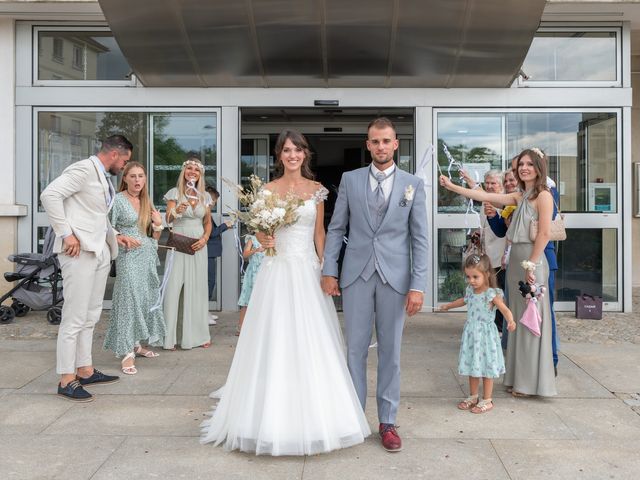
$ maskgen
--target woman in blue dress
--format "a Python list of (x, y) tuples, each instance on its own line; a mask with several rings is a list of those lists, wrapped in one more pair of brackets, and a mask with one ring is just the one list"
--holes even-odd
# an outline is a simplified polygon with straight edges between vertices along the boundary
[(140, 342), (144, 342), (150, 345), (160, 345), (165, 333), (165, 326), (162, 309), (159, 303), (159, 288), (160, 284), (157, 272), (159, 262), (157, 253), (158, 239), (163, 228), (161, 215), (152, 205), (147, 192), (147, 177), (143, 166), (137, 162), (128, 162), (124, 170), (119, 192), (115, 197), (110, 214), (111, 223), (120, 237), (126, 239), (127, 249), (120, 245), (116, 263), (116, 278), (113, 293), (113, 300), (109, 326), (105, 336), (104, 348), (111, 350), (119, 357), (123, 357), (121, 363), (123, 373), (130, 375), (137, 374), (137, 369), (134, 363), (136, 356), (151, 358), (159, 356), (158, 354), (142, 346)]

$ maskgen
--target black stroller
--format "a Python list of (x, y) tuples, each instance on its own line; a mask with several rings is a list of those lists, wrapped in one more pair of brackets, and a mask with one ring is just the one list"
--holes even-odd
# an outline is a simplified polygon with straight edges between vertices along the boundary
[[(15, 317), (21, 317), (25, 315), (31, 310), (41, 311), (47, 309), (47, 318), (50, 324), (58, 325), (61, 320), (61, 307), (57, 305), (63, 300), (61, 282), (62, 278), (57, 255), (52, 253), (55, 235), (50, 227), (45, 236), (42, 254), (34, 253), (15, 254), (8, 257), (9, 261), (16, 263), (16, 272), (4, 272), (4, 279), (9, 282), (18, 282), (10, 291), (0, 297), (0, 323), (11, 323)], [(13, 301), (10, 308), (1, 304), (10, 297)]]

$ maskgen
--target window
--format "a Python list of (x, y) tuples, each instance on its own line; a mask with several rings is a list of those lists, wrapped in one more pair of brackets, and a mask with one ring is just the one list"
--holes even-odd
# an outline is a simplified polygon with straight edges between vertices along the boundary
[[(87, 158), (98, 151), (101, 139), (116, 133), (125, 135), (134, 145), (132, 160), (145, 164), (150, 195), (156, 208), (164, 212), (166, 206), (163, 197), (166, 192), (175, 186), (184, 160), (188, 152), (195, 152), (205, 163), (205, 182), (217, 187), (217, 176), (218, 114), (214, 112), (77, 111), (62, 110), (53, 112), (40, 110), (37, 114), (37, 176), (33, 204), (39, 206), (34, 215), (35, 241), (39, 248), (48, 224), (48, 219), (39, 201), (41, 191), (71, 163)], [(165, 249), (159, 249), (160, 262), (159, 273), (164, 273)], [(106, 300), (110, 299), (112, 294), (113, 278), (107, 283)], [(112, 177), (111, 181), (117, 190), (121, 178)]]
[[(36, 57), (38, 63), (35, 65), (36, 83), (43, 81), (119, 81), (124, 84), (131, 84), (130, 72), (131, 70), (114, 37), (107, 27), (97, 27), (93, 28), (83, 27), (72, 28), (54, 27), (36, 27), (35, 32), (36, 51), (51, 52), (51, 60), (45, 55)], [(63, 63), (63, 52), (66, 48), (72, 53), (71, 62)]]
[(529, 86), (557, 86), (563, 83), (570, 85), (581, 83), (608, 86), (620, 86), (620, 29), (614, 28), (572, 29), (543, 28), (536, 33), (522, 67), (522, 72), (527, 76), (521, 80), (521, 84)]
[[(611, 306), (620, 300), (621, 269), (620, 242), (621, 225), (619, 153), (620, 139), (619, 111), (537, 111), (523, 112), (468, 112), (446, 111), (436, 112), (436, 128), (438, 143), (438, 168), (447, 175), (450, 162), (445, 153), (445, 146), (454, 159), (480, 180), (489, 168), (503, 169), (509, 166), (512, 158), (525, 148), (537, 147), (545, 151), (549, 159), (548, 174), (556, 183), (560, 196), (560, 209), (566, 214), (567, 240), (557, 243), (558, 269), (556, 276), (556, 301), (566, 310), (579, 292), (602, 296)], [(437, 267), (434, 274), (437, 302), (446, 302), (462, 296), (465, 283), (461, 268), (463, 251), (471, 233), (479, 223), (479, 216), (469, 210), (468, 200), (438, 187), (437, 194), (435, 257)], [(455, 183), (461, 183), (455, 166), (450, 172)], [(480, 212), (480, 205), (474, 205), (475, 211)]]
[(84, 50), (82, 46), (75, 44), (73, 46), (73, 51), (72, 64), (73, 68), (79, 70), (84, 71)]
[(82, 122), (76, 119), (71, 119), (71, 125), (69, 130), (70, 138), (70, 143), (73, 145), (81, 145), (81, 137), (80, 139), (81, 134)]
[[(488, 169), (506, 169), (512, 158), (525, 148), (540, 147), (549, 157), (548, 175), (557, 183), (560, 196), (560, 207), (563, 212), (604, 212), (617, 213), (617, 114), (609, 112), (550, 112), (540, 113), (438, 113), (438, 164), (443, 173), (448, 174), (450, 162), (444, 151), (445, 145), (453, 158), (480, 180)], [(443, 189), (438, 189), (438, 213), (464, 213), (467, 209), (467, 202), (461, 197)], [(459, 181), (458, 170), (454, 167), (451, 171), (453, 181)], [(604, 196), (610, 199), (605, 203)]]
[(57, 62), (62, 63), (63, 61), (63, 42), (62, 38), (56, 37), (52, 37), (52, 59)]

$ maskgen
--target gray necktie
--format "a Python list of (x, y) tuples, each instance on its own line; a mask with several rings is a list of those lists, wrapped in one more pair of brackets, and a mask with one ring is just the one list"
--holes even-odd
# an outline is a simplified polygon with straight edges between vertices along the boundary
[(382, 186), (382, 182), (388, 177), (383, 172), (379, 172), (375, 174), (375, 176), (377, 182), (377, 186), (375, 190), (375, 203), (378, 210), (379, 211), (383, 209), (385, 204), (385, 199), (384, 192)]
[(110, 209), (114, 199), (115, 195), (115, 190), (113, 185), (110, 179), (110, 177), (105, 174), (104, 177), (107, 183), (109, 192), (108, 190), (107, 207)]

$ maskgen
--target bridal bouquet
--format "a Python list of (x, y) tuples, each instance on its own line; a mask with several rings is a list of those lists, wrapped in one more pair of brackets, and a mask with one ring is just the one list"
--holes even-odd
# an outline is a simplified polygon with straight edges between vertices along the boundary
[[(302, 200), (296, 197), (293, 193), (289, 193), (283, 198), (263, 188), (262, 180), (254, 175), (250, 175), (250, 186), (246, 189), (231, 182), (226, 179), (222, 179), (235, 193), (243, 209), (235, 212), (240, 221), (244, 222), (252, 233), (260, 232), (267, 235), (273, 236), (274, 232), (281, 227), (295, 223), (298, 218), (297, 209), (304, 204)], [(265, 249), (266, 256), (276, 256), (275, 247)]]

